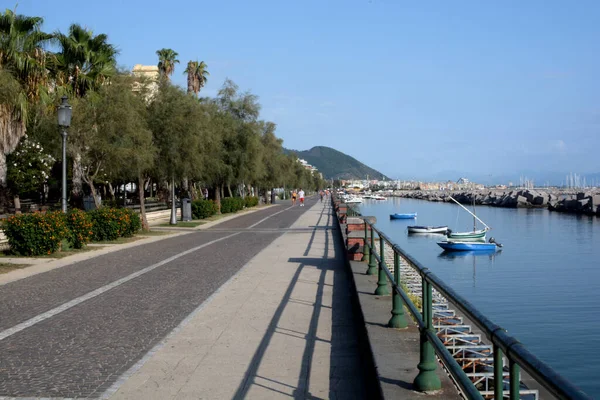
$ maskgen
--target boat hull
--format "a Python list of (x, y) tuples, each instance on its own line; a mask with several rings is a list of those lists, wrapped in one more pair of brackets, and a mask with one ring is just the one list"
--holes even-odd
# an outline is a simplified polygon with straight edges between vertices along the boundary
[(392, 214), (390, 215), (390, 219), (413, 219), (417, 217), (417, 214), (415, 213), (411, 213), (401, 214), (395, 213), (397, 214)]
[(447, 251), (492, 251), (497, 250), (498, 246), (494, 243), (480, 243), (470, 242), (448, 241), (444, 241), (442, 242), (436, 242), (440, 247)]
[(431, 226), (408, 226), (408, 232), (411, 233), (438, 233), (442, 234), (447, 232), (448, 228), (447, 226), (429, 227)]

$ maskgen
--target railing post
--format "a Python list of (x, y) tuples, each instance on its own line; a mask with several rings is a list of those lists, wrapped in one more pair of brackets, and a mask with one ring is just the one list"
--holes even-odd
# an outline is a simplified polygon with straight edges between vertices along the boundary
[(371, 228), (371, 232), (369, 260), (367, 275), (375, 275), (377, 271), (377, 267), (376, 260), (374, 254), (375, 253), (374, 246), (374, 230), (372, 225)]
[(494, 365), (494, 399), (503, 399), (503, 392), (504, 386), (503, 379), (503, 367), (502, 350), (495, 344), (493, 345)]
[(385, 241), (381, 235), (379, 237), (380, 245), (380, 249), (379, 253), (380, 257), (380, 261), (378, 271), (378, 285), (375, 291), (374, 295), (386, 296), (390, 294), (388, 288), (387, 276), (385, 272), (384, 273), (384, 268), (386, 268), (385, 259)]
[(422, 318), (425, 326), (419, 328), (420, 332), (420, 361), (418, 365), (419, 373), (413, 383), (417, 391), (424, 392), (438, 390), (441, 388), (441, 382), (436, 373), (437, 363), (433, 347), (429, 341), (426, 334), (427, 331), (433, 331), (432, 316), (432, 288), (430, 284), (426, 279), (426, 275), (423, 275), (422, 284)]
[[(393, 289), (393, 307), (391, 312), (392, 316), (389, 322), (388, 321), (388, 326), (392, 328), (402, 329), (408, 326), (404, 313), (404, 305), (401, 297), (398, 292)], [(400, 258), (398, 253), (394, 250), (394, 277), (395, 283), (399, 289), (401, 288), (400, 269)]]
[(509, 359), (509, 368), (510, 390), (510, 400), (520, 400), (520, 369), (519, 365), (515, 362)]
[(364, 220), (365, 229), (363, 249), (363, 254), (362, 261), (370, 262), (370, 254), (368, 242), (368, 224), (366, 218), (362, 219)]

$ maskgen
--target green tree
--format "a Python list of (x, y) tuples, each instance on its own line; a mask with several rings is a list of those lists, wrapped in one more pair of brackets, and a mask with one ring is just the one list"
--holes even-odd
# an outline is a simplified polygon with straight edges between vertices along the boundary
[(171, 49), (167, 48), (162, 49), (155, 51), (159, 58), (158, 66), (160, 75), (168, 80), (173, 73), (175, 68), (175, 64), (178, 64), (180, 61), (176, 58), (178, 57), (178, 53)]
[[(103, 86), (96, 92), (90, 91), (83, 98), (74, 100), (72, 125), (69, 144), (72, 152), (80, 154), (84, 181), (88, 184), (95, 202), (97, 194), (96, 184), (117, 176), (124, 176), (128, 170), (131, 177), (138, 177), (151, 167), (154, 155), (151, 131), (147, 128), (145, 105), (142, 98), (131, 91), (132, 81), (130, 77), (117, 77), (112, 80), (110, 85)], [(144, 197), (142, 192), (140, 202)]]
[(96, 35), (90, 30), (84, 28), (78, 24), (72, 24), (67, 34), (56, 32), (55, 37), (60, 49), (50, 60), (49, 64), (56, 85), (67, 88), (75, 97), (82, 97), (90, 90), (97, 90), (112, 77), (117, 74), (116, 63), (116, 57), (118, 53), (116, 47), (108, 43), (108, 37), (105, 33)]
[(207, 66), (202, 60), (201, 62), (195, 61), (189, 61), (185, 70), (183, 74), (187, 74), (187, 93), (193, 93), (197, 95), (207, 82), (207, 78), (210, 74), (207, 70)]

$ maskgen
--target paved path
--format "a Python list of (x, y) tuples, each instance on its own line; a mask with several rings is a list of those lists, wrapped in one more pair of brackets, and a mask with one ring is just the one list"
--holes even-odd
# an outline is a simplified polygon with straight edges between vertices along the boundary
[[(260, 398), (271, 397), (322, 398), (349, 397), (342, 394), (364, 395), (352, 317), (348, 300), (350, 295), (341, 250), (334, 247), (330, 208), (311, 199), (305, 207), (277, 206), (230, 220), (211, 228), (118, 251), (0, 286), (0, 396), (29, 397), (106, 397), (113, 395), (117, 398)], [(217, 291), (227, 281), (226, 287)]]

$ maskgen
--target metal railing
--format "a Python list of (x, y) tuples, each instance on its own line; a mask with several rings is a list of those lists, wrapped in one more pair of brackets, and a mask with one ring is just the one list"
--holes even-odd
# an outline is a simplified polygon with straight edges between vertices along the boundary
[[(392, 316), (387, 326), (394, 328), (406, 328), (408, 324), (404, 312), (405, 305), (418, 326), (420, 334), (420, 361), (417, 367), (419, 372), (413, 383), (418, 391), (428, 391), (441, 389), (441, 383), (435, 372), (437, 366), (436, 353), (461, 391), (468, 399), (520, 399), (522, 395), (531, 395), (537, 400), (537, 391), (530, 390), (521, 382), (520, 373), (521, 368), (558, 399), (592, 399), (588, 395), (564, 378), (529, 351), (516, 339), (490, 320), (428, 269), (408, 254), (375, 226), (369, 217), (362, 217), (354, 207), (347, 205), (347, 216), (361, 217), (364, 222), (364, 247), (362, 261), (368, 262), (367, 275), (378, 275), (377, 287), (374, 294), (381, 296), (389, 295), (388, 281), (392, 290)], [(452, 303), (471, 321), (478, 326), (492, 344), (492, 348), (480, 346), (481, 351), (468, 339), (477, 336), (463, 329), (462, 319), (438, 304), (433, 310), (434, 297)], [(421, 307), (416, 307), (403, 286), (401, 261), (419, 275), (421, 282)], [(386, 245), (393, 251), (393, 275), (388, 267), (386, 256)], [(453, 331), (449, 319), (459, 320)], [(456, 357), (458, 353), (464, 352), (468, 347), (468, 356)], [(485, 373), (480, 370), (486, 370), (489, 377), (483, 384)], [(440, 338), (451, 346), (452, 354)], [(379, 251), (376, 244), (376, 234), (379, 240)], [(508, 369), (504, 363), (504, 356), (508, 361)], [(434, 314), (438, 325), (434, 327)], [(464, 371), (472, 367), (471, 374)], [(466, 341), (470, 346), (462, 346)], [(479, 363), (479, 369), (474, 368)]]

